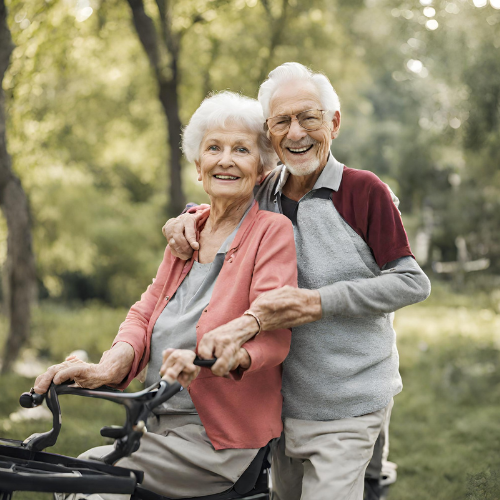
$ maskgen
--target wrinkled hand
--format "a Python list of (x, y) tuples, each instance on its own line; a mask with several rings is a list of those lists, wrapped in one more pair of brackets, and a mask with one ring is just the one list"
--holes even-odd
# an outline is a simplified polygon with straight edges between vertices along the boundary
[(98, 365), (87, 363), (79, 359), (75, 356), (70, 356), (62, 363), (49, 367), (46, 372), (37, 377), (34, 387), (36, 393), (41, 394), (46, 393), (52, 381), (56, 384), (60, 384), (68, 380), (74, 380), (79, 386), (91, 389), (106, 384), (101, 381), (101, 377), (97, 369)]
[(199, 250), (199, 244), (196, 238), (196, 226), (199, 219), (202, 215), (201, 210), (193, 214), (186, 213), (181, 215), (166, 222), (162, 229), (164, 235), (168, 242), (172, 255), (183, 260), (188, 260), (192, 255), (194, 250)]
[(227, 376), (229, 372), (239, 367), (243, 369), (249, 369), (251, 360), (246, 350), (241, 346), (258, 332), (258, 325), (255, 319), (250, 316), (242, 316), (205, 334), (200, 341), (198, 348), (198, 354), (201, 358), (206, 359), (217, 358), (217, 362), (212, 367), (212, 372), (218, 376)]
[(170, 384), (173, 384), (176, 380), (186, 389), (192, 381), (196, 378), (200, 371), (200, 367), (194, 365), (193, 362), (196, 356), (195, 352), (190, 350), (169, 348), (163, 352), (163, 363), (160, 369), (160, 376)]
[(60, 384), (68, 380), (73, 380), (82, 387), (92, 389), (105, 385), (111, 385), (120, 383), (125, 377), (130, 370), (134, 357), (134, 350), (128, 343), (122, 342), (118, 342), (114, 347), (104, 353), (99, 364), (86, 363), (75, 356), (70, 356), (62, 363), (49, 367), (46, 372), (37, 377), (34, 387), (36, 393), (41, 394), (46, 393), (52, 381), (56, 384)]
[(263, 330), (270, 331), (285, 328), (290, 328), (319, 320), (322, 316), (321, 299), (319, 292), (315, 290), (300, 289), (289, 286), (286, 286), (281, 288), (262, 293), (251, 305), (251, 311), (257, 315), (261, 322)]

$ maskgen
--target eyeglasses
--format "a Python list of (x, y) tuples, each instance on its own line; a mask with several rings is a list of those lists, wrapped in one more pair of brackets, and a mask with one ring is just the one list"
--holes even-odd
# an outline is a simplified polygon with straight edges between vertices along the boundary
[(295, 116), (300, 126), (307, 131), (316, 131), (322, 126), (325, 112), (327, 111), (322, 110), (310, 109), (311, 110), (306, 110), (295, 115), (281, 115), (269, 118), (268, 118), (264, 124), (264, 129), (267, 133), (268, 129), (272, 134), (281, 135), (288, 133), (291, 125), (292, 119)]

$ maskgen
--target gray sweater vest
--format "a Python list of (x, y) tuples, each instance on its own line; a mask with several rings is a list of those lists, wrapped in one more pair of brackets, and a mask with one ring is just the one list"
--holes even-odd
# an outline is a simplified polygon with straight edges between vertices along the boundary
[[(293, 329), (290, 353), (284, 363), (282, 392), (284, 397), (283, 416), (302, 420), (334, 420), (371, 413), (388, 405), (392, 397), (403, 389), (398, 369), (399, 361), (391, 312), (367, 314), (354, 317), (339, 315), (327, 315), (323, 307), (324, 317), (320, 320)], [(375, 284), (371, 279), (383, 274), (376, 263), (368, 246), (358, 234), (342, 219), (331, 200), (313, 190), (304, 196), (299, 202), (294, 230), (297, 253), (299, 287), (309, 289), (324, 289), (338, 282), (367, 280)], [(273, 175), (269, 175), (256, 197), (261, 208), (279, 212), (279, 199), (275, 203)], [(380, 280), (380, 287), (391, 283)]]

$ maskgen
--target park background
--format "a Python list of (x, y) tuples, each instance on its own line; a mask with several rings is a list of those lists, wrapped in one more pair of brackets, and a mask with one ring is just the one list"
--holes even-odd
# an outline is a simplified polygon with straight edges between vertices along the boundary
[[(426, 302), (395, 313), (404, 390), (396, 399), (391, 428), (391, 459), (398, 464), (399, 479), (389, 493), (392, 500), (500, 499), (500, 0), (14, 0), (0, 1), (0, 73), (3, 77), (0, 110), (0, 259), (2, 278), (0, 329), (2, 368), (0, 379), (0, 436), (18, 438), (50, 428), (49, 420), (31, 420), (18, 409), (18, 395), (32, 386), (35, 374), (77, 349), (84, 349), (93, 363), (107, 349), (128, 309), (154, 277), (166, 244), (160, 229), (167, 218), (180, 212), (186, 201), (207, 201), (196, 180), (194, 168), (179, 156), (179, 132), (209, 91), (231, 89), (256, 98), (259, 84), (274, 66), (294, 60), (327, 74), (342, 99), (342, 131), (331, 147), (337, 159), (351, 167), (370, 170), (386, 181), (401, 200), (400, 209), (417, 259), (432, 280), (433, 292)], [(122, 422), (121, 410), (109, 403), (65, 397), (63, 404), (63, 432), (53, 451), (75, 455), (105, 441), (97, 432), (102, 425)], [(50, 498), (31, 494), (20, 498)]]

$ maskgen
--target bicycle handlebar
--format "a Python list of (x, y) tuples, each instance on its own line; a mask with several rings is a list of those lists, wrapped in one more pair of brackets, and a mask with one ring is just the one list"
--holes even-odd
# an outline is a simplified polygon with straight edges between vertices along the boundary
[[(67, 394), (104, 399), (124, 405), (126, 409), (126, 421), (124, 427), (102, 427), (101, 435), (115, 439), (115, 449), (109, 454), (102, 458), (103, 463), (115, 464), (119, 459), (129, 455), (139, 448), (139, 441), (146, 429), (146, 422), (149, 415), (152, 410), (165, 402), (177, 393), (182, 390), (182, 386), (177, 382), (169, 385), (164, 379), (145, 389), (134, 393), (125, 393), (105, 386), (94, 389), (88, 389), (72, 386), (73, 382), (66, 382), (59, 385), (51, 384), (46, 394), (36, 394), (33, 388), (29, 391), (22, 394), (19, 401), (21, 406), (25, 408), (31, 408), (42, 405), (44, 398), (53, 416), (53, 428), (45, 433), (31, 435), (22, 444), (27, 450), (40, 451), (55, 444), (61, 428), (61, 413), (58, 396), (63, 394)], [(204, 360), (196, 357), (194, 364), (198, 366), (209, 367), (215, 363), (217, 359)]]
[[(133, 393), (125, 393), (107, 386), (103, 386), (93, 389), (87, 389), (80, 387), (72, 387), (73, 381), (68, 381), (58, 385), (53, 384), (55, 388), (56, 394), (68, 394), (105, 399), (119, 403), (124, 404), (122, 400), (138, 400), (149, 394), (155, 389), (160, 387), (161, 381), (150, 386), (141, 391)], [(35, 393), (33, 388), (28, 392), (21, 394), (19, 401), (20, 405), (25, 408), (32, 408), (41, 405), (49, 393), (50, 389), (44, 394)], [(203, 359), (196, 357), (193, 363), (197, 366), (204, 367), (210, 367), (214, 365), (218, 358), (208, 359)], [(153, 409), (161, 404), (171, 397), (175, 392), (150, 408)], [(167, 390), (163, 388), (162, 392)]]

